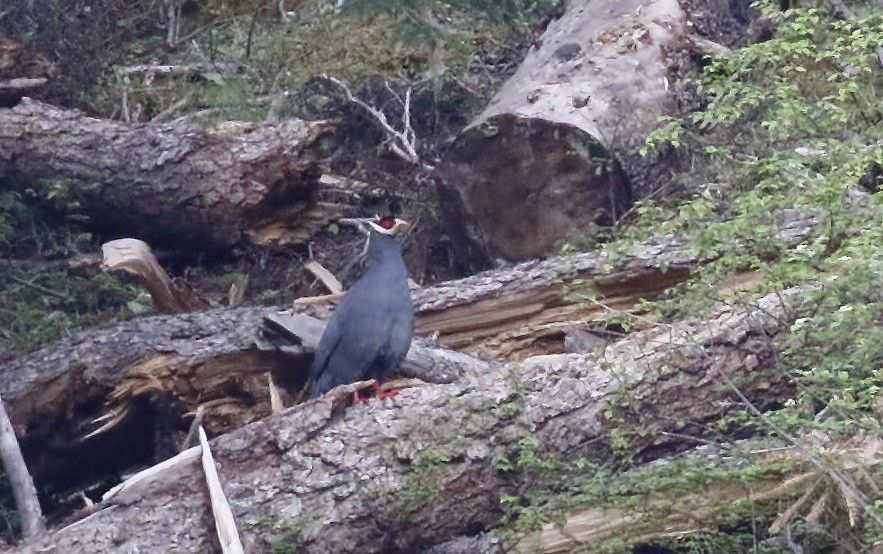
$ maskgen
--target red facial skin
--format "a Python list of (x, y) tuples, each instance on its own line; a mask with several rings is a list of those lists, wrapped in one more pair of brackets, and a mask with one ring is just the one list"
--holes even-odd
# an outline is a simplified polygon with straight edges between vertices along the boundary
[(386, 216), (378, 221), (377, 224), (385, 229), (390, 230), (395, 226), (396, 219), (392, 216)]

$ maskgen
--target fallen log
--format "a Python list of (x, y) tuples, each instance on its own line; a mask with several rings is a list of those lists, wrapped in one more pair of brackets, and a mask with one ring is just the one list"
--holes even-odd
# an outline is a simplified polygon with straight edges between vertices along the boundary
[[(37, 352), (10, 361), (0, 368), (1, 392), (36, 480), (44, 486), (51, 482), (62, 488), (72, 485), (69, 467), (83, 460), (98, 468), (95, 459), (117, 450), (117, 444), (129, 434), (143, 435), (141, 451), (128, 450), (130, 456), (101, 458), (121, 467), (166, 456), (175, 449), (173, 444), (156, 444), (153, 435), (164, 434), (173, 438), (187, 431), (182, 415), (203, 404), (206, 411), (206, 427), (212, 434), (224, 433), (271, 414), (266, 372), (282, 387), (284, 405), (290, 405), (299, 394), (313, 349), (321, 336), (322, 323), (308, 317), (281, 313), (278, 309), (240, 308), (143, 318), (75, 335)], [(414, 291), (418, 334), (433, 335), (439, 345), (479, 354), (482, 359), (501, 360), (565, 352), (564, 343), (568, 329), (631, 312), (640, 298), (650, 298), (687, 277), (690, 266), (703, 262), (683, 247), (683, 239), (670, 236), (647, 239), (614, 265), (609, 252), (597, 252), (528, 263)], [(416, 342), (402, 368), (402, 374), (434, 383), (461, 380), (467, 369), (489, 371), (495, 366), (465, 355)], [(785, 216), (776, 237), (786, 244), (795, 244), (811, 234), (814, 218), (796, 211)], [(307, 314), (327, 316), (327, 307), (314, 305), (304, 309)], [(84, 441), (85, 436), (103, 427), (115, 430)], [(575, 293), (591, 289), (592, 297)], [(103, 414), (105, 419), (98, 423), (91, 422)]]
[[(630, 207), (633, 197), (642, 198), (674, 182), (677, 156), (643, 158), (637, 152), (662, 115), (680, 115), (684, 108), (679, 78), (697, 67), (703, 48), (697, 42), (744, 40), (745, 30), (752, 19), (748, 1), (703, 0), (701, 8), (695, 3), (676, 0), (569, 0), (563, 15), (551, 23), (514, 74), (499, 90), (482, 113), (460, 132), (442, 164), (442, 207), (456, 245), (463, 253), (463, 259), (484, 261), (485, 267), (495, 258), (522, 260), (555, 254), (561, 241), (592, 224), (611, 225)], [(504, 202), (505, 198), (518, 198), (518, 202)]]
[(302, 243), (327, 222), (342, 216), (355, 202), (351, 199), (366, 189), (366, 185), (332, 177), (323, 179), (322, 167), (310, 147), (332, 127), (325, 121), (284, 120), (270, 124), (235, 122), (200, 124), (185, 118), (165, 123), (127, 123), (91, 118), (78, 111), (63, 109), (27, 99), (11, 109), (0, 109), (0, 178), (14, 172), (36, 178), (63, 179), (69, 186), (68, 194), (79, 202), (84, 212), (102, 215), (91, 219), (98, 230), (110, 234), (141, 237), (155, 247), (180, 248), (185, 245), (206, 249), (227, 248), (242, 241), (260, 245)]
[[(704, 426), (740, 403), (729, 382), (756, 406), (763, 407), (794, 393), (788, 380), (773, 370), (776, 348), (771, 337), (789, 325), (785, 308), (795, 291), (787, 291), (760, 298), (754, 306), (732, 310), (721, 308), (705, 318), (652, 327), (610, 345), (603, 354), (546, 356), (510, 364), (503, 372), (469, 373), (460, 382), (405, 389), (396, 398), (347, 408), (348, 386), (217, 438), (211, 443), (223, 484), (247, 551), (264, 551), (275, 546), (318, 552), (411, 552), (495, 525), (502, 514), (500, 500), (503, 495), (524, 494), (551, 481), (516, 463), (531, 443), (531, 455), (546, 460), (584, 460), (591, 469), (610, 456), (610, 431), (630, 418), (646, 432), (634, 445), (643, 459), (654, 459), (679, 448), (678, 433), (702, 437)], [(85, 519), (17, 547), (17, 552), (41, 552), (50, 547), (69, 553), (85, 552), (156, 551), (206, 552), (217, 548), (209, 501), (195, 457), (182, 455), (162, 470), (121, 489)], [(590, 479), (594, 468), (580, 478)]]
[[(633, 312), (639, 300), (651, 298), (686, 279), (692, 268), (712, 260), (717, 255), (713, 252), (700, 255), (685, 248), (686, 239), (677, 235), (654, 236), (617, 255), (608, 249), (521, 263), (506, 269), (495, 270), (417, 290), (413, 294), (418, 313), (416, 324), (418, 334), (429, 335), (437, 332), (439, 344), (472, 353), (487, 359), (510, 359), (565, 352), (565, 340), (570, 330), (594, 322), (605, 322), (611, 317)], [(772, 238), (792, 248), (811, 235), (817, 222), (813, 214), (796, 210), (774, 215), (777, 226)]]
[[(205, 427), (214, 434), (226, 432), (271, 414), (271, 395), (265, 374), (271, 374), (286, 405), (291, 405), (301, 393), (313, 351), (318, 344), (324, 324), (306, 315), (281, 313), (273, 308), (237, 308), (142, 318), (105, 328), (83, 332), (37, 352), (12, 360), (0, 369), (2, 393), (32, 474), (43, 489), (57, 491), (88, 484), (95, 475), (73, 471), (82, 464), (97, 474), (157, 460), (172, 453), (186, 430), (184, 414), (200, 405), (205, 408)], [(494, 365), (457, 352), (415, 343), (401, 369), (401, 374), (432, 382), (450, 382), (460, 377), (464, 371), (489, 371)], [(139, 445), (139, 449), (125, 448), (125, 455), (119, 455), (121, 442)], [(156, 433), (168, 435), (163, 443), (157, 443)], [(287, 337), (278, 336), (279, 329), (285, 329)]]

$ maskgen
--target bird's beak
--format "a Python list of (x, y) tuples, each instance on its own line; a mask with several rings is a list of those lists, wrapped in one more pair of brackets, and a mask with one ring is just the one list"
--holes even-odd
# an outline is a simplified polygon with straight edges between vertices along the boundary
[(404, 233), (405, 230), (410, 227), (410, 223), (407, 221), (402, 219), (396, 218), (392, 227), (389, 229), (382, 227), (376, 223), (376, 218), (359, 218), (359, 221), (366, 225), (369, 228), (381, 234), (392, 236), (399, 236)]

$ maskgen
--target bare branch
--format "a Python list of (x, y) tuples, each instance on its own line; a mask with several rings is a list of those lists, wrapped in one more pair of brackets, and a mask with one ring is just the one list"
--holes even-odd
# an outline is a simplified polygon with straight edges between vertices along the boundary
[(42, 514), (33, 481), (27, 469), (17, 440), (1, 398), (0, 401), (0, 456), (11, 486), (22, 524), (22, 532), (25, 539), (32, 537), (44, 529)]
[(392, 127), (383, 112), (354, 96), (348, 86), (336, 78), (323, 73), (320, 77), (327, 80), (341, 88), (349, 101), (359, 106), (372, 115), (385, 131), (391, 141), (390, 149), (401, 158), (410, 163), (422, 166), (427, 169), (433, 169), (433, 167), (420, 161), (415, 145), (416, 137), (410, 122), (410, 87), (406, 93), (404, 102), (396, 96), (403, 105), (403, 130), (399, 131)]

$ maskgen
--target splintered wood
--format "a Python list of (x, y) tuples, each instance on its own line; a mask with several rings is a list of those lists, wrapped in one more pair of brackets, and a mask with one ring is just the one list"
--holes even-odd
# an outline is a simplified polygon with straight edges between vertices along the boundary
[(172, 280), (158, 262), (149, 246), (141, 240), (130, 238), (125, 238), (107, 242), (102, 245), (103, 262), (101, 267), (106, 271), (123, 271), (135, 275), (150, 294), (156, 311), (160, 313), (176, 313), (207, 309), (211, 305), (197, 293), (185, 284)]

